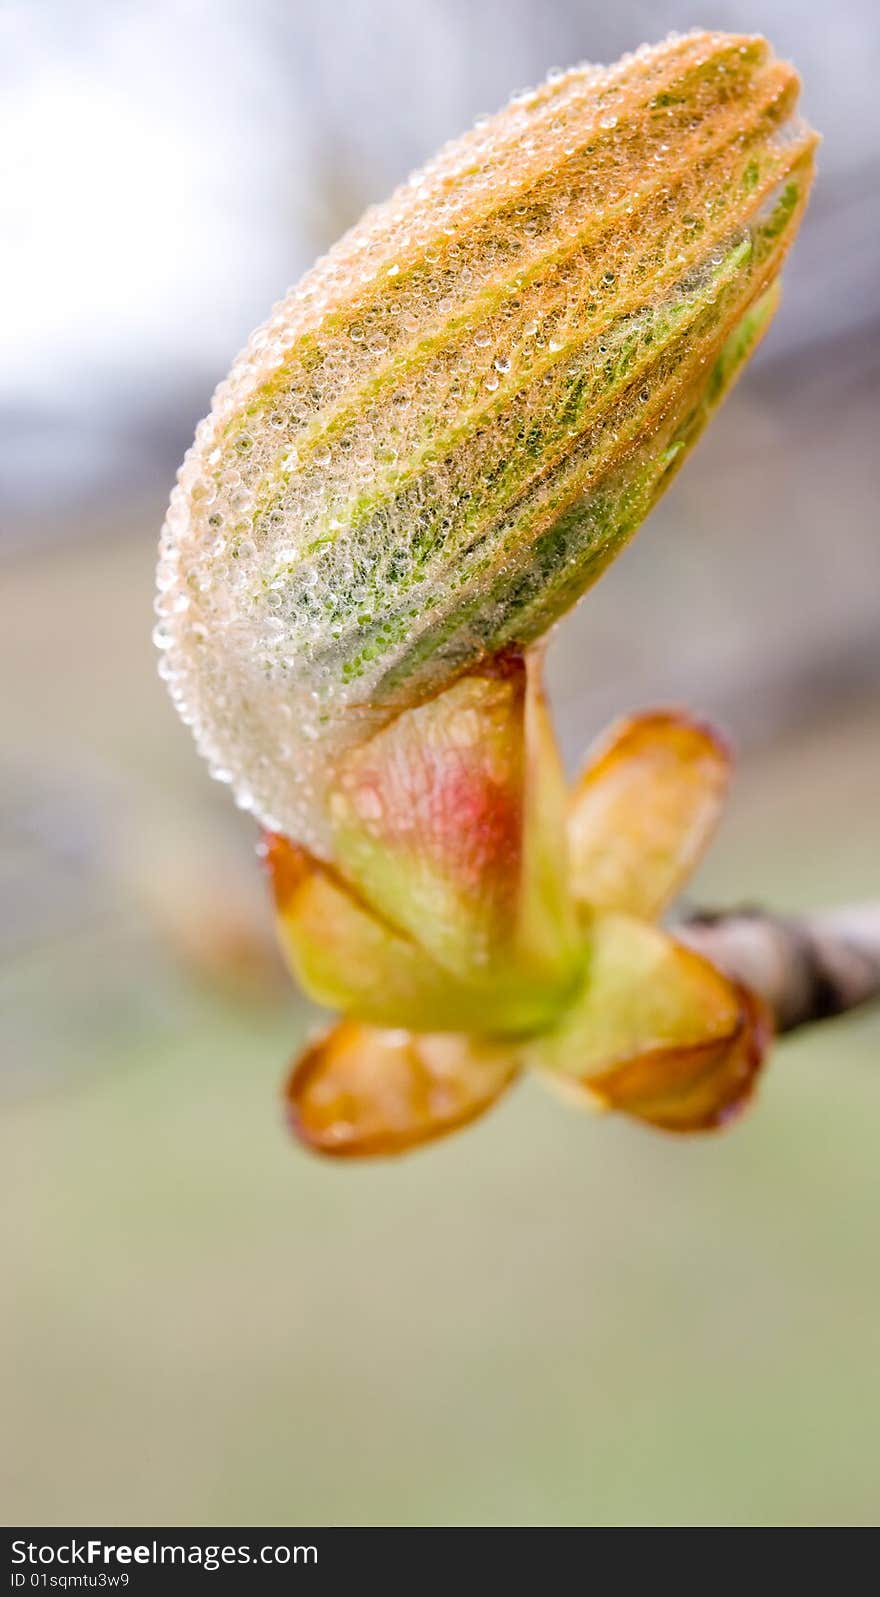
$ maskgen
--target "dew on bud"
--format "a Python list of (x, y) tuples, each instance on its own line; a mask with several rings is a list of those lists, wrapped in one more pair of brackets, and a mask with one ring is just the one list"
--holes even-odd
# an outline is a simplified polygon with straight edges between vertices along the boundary
[(641, 523), (749, 353), (775, 307), (774, 285), (807, 199), (815, 138), (795, 114), (799, 79), (759, 38), (697, 32), (640, 50), (608, 69), (585, 66), (557, 74), (457, 140), (355, 226), (276, 308), (235, 362), (181, 469), (166, 521), (158, 587), (169, 601), (156, 632), (166, 678), (209, 761), (229, 775), (240, 801), (321, 854), (327, 842), (325, 771), (352, 740), (491, 652), (532, 643), (581, 595)]

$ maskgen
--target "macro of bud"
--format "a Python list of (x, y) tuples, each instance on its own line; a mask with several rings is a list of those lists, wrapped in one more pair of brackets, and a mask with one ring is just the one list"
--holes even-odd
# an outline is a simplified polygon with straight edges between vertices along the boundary
[(179, 476), (162, 537), (157, 638), (171, 692), (217, 775), (260, 817), (282, 951), (305, 992), (345, 1017), (303, 1051), (287, 1083), (290, 1124), (311, 1149), (343, 1158), (399, 1153), (452, 1131), (489, 1109), (526, 1068), (577, 1103), (616, 1110), (672, 1132), (724, 1125), (750, 1099), (773, 1029), (762, 1000), (655, 923), (692, 869), (718, 819), (729, 773), (728, 748), (712, 729), (680, 712), (652, 711), (617, 726), (571, 788), (566, 780), (541, 684), (544, 633), (601, 573), (639, 526), (760, 338), (777, 304), (779, 270), (807, 200), (816, 138), (795, 116), (798, 77), (758, 38), (696, 33), (635, 54), (608, 70), (587, 67), (557, 76), (458, 140), (353, 229), (276, 309), (221, 385)]
[(275, 309), (222, 382), (179, 476), (163, 534), (156, 634), (170, 691), (217, 775), (271, 828), (332, 858), (326, 782), (333, 760), (387, 719), (491, 655), (531, 644), (580, 596), (636, 530), (750, 352), (776, 305), (776, 279), (810, 190), (815, 137), (796, 115), (798, 76), (758, 38), (696, 32), (637, 52), (609, 69), (586, 66), (558, 75), (450, 145), (354, 228)]

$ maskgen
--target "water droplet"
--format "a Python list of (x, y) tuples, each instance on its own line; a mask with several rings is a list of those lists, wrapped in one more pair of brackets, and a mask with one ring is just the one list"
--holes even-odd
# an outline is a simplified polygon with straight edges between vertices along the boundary
[(358, 788), (355, 794), (354, 801), (356, 811), (360, 819), (367, 821), (377, 821), (382, 818), (383, 808), (379, 792), (373, 787), (364, 785)]

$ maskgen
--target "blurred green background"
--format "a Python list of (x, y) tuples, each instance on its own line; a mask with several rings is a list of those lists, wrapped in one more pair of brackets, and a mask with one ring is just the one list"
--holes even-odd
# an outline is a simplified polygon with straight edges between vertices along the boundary
[[(150, 634), (155, 539), (173, 471), (235, 348), (313, 255), (439, 141), (555, 64), (620, 51), (703, 19), (690, 5), (483, 4), (339, 0), (319, 14), (267, 0), (213, 4), (15, 6), (8, 103), (19, 154), (10, 241), (12, 343), (2, 380), (4, 508), (0, 888), (4, 1316), (0, 1330), (0, 1511), (7, 1524), (866, 1525), (880, 1520), (880, 1015), (852, 1016), (778, 1048), (756, 1110), (727, 1135), (679, 1142), (618, 1121), (578, 1117), (527, 1083), (468, 1133), (395, 1164), (333, 1168), (296, 1149), (284, 1130), (278, 1093), (286, 1062), (316, 1018), (282, 975), (248, 822), (209, 781), (157, 678)], [(698, 902), (816, 906), (880, 893), (880, 553), (877, 546), (880, 209), (877, 12), (856, 0), (827, 10), (772, 1), (714, 5), (712, 24), (765, 31), (804, 71), (808, 112), (826, 136), (817, 196), (788, 272), (785, 304), (764, 351), (637, 542), (554, 639), (550, 685), (572, 767), (604, 720), (635, 705), (682, 700), (722, 721), (742, 750), (729, 816), (692, 892)]]

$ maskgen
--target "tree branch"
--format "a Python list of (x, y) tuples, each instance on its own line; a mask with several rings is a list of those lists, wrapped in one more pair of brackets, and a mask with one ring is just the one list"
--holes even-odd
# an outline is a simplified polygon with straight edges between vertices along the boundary
[(751, 907), (725, 912), (700, 912), (689, 916), (673, 930), (678, 937), (764, 998), (771, 1010), (780, 1033), (842, 1013), (880, 997), (880, 900), (790, 917)]

